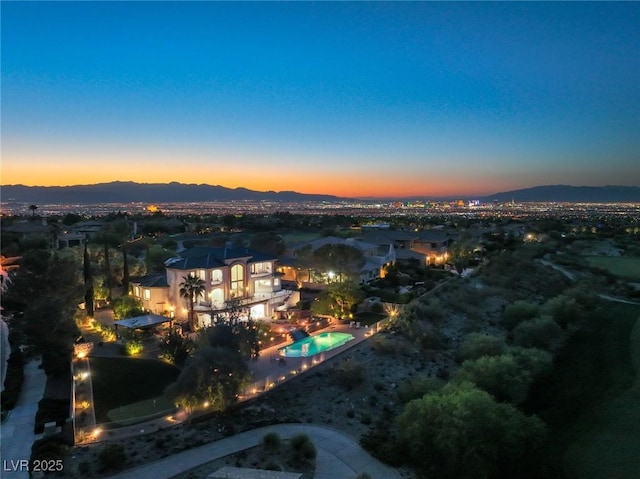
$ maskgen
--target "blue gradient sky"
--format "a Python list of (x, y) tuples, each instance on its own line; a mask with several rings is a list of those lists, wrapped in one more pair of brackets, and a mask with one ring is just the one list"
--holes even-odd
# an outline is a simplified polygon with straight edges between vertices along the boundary
[(354, 196), (466, 195), (488, 193), (544, 184), (603, 185), (640, 185), (640, 3), (342, 3), (2, 2), (2, 184), (65, 185), (121, 180), (200, 183), (265, 190), (286, 190)]

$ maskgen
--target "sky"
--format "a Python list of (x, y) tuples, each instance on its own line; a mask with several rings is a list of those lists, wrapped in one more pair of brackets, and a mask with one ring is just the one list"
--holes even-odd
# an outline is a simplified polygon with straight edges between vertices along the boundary
[(267, 190), (382, 198), (422, 196), (479, 195), (548, 184), (640, 186), (640, 2), (513, 2), (479, 3), (443, 2), (1, 2), (1, 184), (52, 185), (92, 184), (117, 180), (150, 183), (181, 182)]

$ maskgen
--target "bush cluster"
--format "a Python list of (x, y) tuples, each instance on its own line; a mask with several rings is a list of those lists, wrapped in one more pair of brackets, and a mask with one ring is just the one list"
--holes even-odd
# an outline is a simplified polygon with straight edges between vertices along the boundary
[(7, 362), (6, 379), (5, 377), (4, 388), (1, 395), (1, 408), (3, 413), (14, 408), (19, 396), (24, 379), (24, 357), (22, 352), (19, 348), (15, 347), (12, 350)]
[(100, 466), (100, 472), (116, 471), (122, 469), (126, 461), (126, 456), (123, 444), (119, 443), (113, 443), (105, 446), (98, 455), (98, 459)]
[(290, 448), (291, 454), (290, 461), (295, 466), (302, 466), (309, 463), (315, 459), (317, 453), (314, 445), (308, 435), (304, 434), (293, 436), (290, 441)]
[(362, 363), (355, 361), (347, 361), (334, 368), (334, 372), (332, 376), (332, 380), (336, 385), (342, 389), (349, 391), (361, 385), (365, 381), (366, 377), (365, 369)]
[(63, 426), (69, 416), (70, 408), (70, 399), (63, 399), (47, 398), (45, 397), (39, 401), (35, 421), (34, 432), (37, 434), (43, 433), (44, 429), (44, 425), (48, 422), (55, 422), (57, 426)]

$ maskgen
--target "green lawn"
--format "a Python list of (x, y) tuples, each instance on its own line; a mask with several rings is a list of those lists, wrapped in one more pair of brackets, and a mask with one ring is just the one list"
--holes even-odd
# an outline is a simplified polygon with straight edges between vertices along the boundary
[(587, 256), (586, 259), (590, 266), (606, 269), (618, 277), (632, 281), (640, 281), (640, 258), (632, 257), (594, 256)]
[(548, 447), (535, 462), (545, 461), (544, 477), (617, 478), (623, 479), (634, 477), (640, 468), (640, 437), (637, 433), (637, 425), (640, 420), (640, 388), (636, 366), (640, 361), (640, 306), (602, 301), (602, 311), (592, 322), (591, 327), (574, 335), (565, 349), (556, 360), (553, 372), (547, 377), (535, 383), (525, 407), (527, 411), (538, 414), (550, 427)]
[(586, 479), (595, 479), (613, 477), (621, 479), (638, 477), (640, 469), (640, 434), (638, 428), (640, 424), (640, 365), (640, 317), (635, 323), (630, 342), (631, 360), (636, 368), (636, 379), (634, 385), (612, 400), (603, 402), (600, 407), (590, 430), (586, 430), (568, 447), (564, 461), (570, 477), (578, 477)]
[(109, 410), (107, 414), (110, 422), (114, 422), (120, 426), (124, 426), (137, 423), (143, 420), (149, 420), (169, 414), (174, 410), (174, 405), (164, 397), (160, 396), (155, 398), (141, 401), (128, 405)]
[(312, 232), (304, 232), (289, 232), (281, 234), (282, 237), (286, 244), (289, 245), (295, 243), (314, 240), (319, 238), (319, 234)]
[[(176, 380), (180, 370), (174, 366), (157, 360), (142, 359), (97, 357), (90, 359), (91, 372), (96, 419), (98, 423), (111, 422), (115, 420), (123, 420), (135, 413), (143, 416), (157, 412), (157, 406), (166, 404), (161, 398), (166, 386)], [(153, 407), (153, 399), (156, 399), (156, 407)], [(151, 399), (150, 403), (144, 402)]]

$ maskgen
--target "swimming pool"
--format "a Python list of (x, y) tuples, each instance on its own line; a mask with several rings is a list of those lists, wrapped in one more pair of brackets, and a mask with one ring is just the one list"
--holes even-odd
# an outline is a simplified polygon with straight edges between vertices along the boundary
[(330, 350), (343, 345), (347, 342), (354, 339), (354, 335), (338, 332), (326, 332), (317, 335), (305, 338), (290, 345), (283, 347), (278, 350), (281, 356), (290, 357), (308, 357), (326, 351)]

